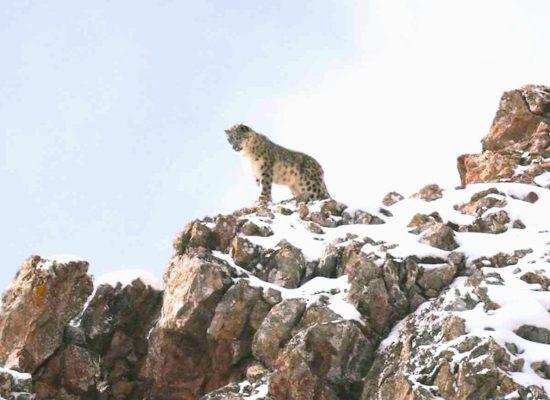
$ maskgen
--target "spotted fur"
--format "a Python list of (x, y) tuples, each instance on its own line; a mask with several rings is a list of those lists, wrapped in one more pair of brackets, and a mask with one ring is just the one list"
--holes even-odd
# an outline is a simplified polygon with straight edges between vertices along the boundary
[(306, 202), (330, 197), (324, 181), (324, 176), (322, 168), (316, 160), (305, 154), (287, 149), (272, 142), (265, 136), (256, 132), (245, 125), (239, 124), (225, 131), (229, 142), (235, 150), (240, 152), (248, 160), (257, 183), (261, 188), (260, 203), (266, 203), (271, 201), (271, 188), (273, 183), (287, 186), (297, 200)]

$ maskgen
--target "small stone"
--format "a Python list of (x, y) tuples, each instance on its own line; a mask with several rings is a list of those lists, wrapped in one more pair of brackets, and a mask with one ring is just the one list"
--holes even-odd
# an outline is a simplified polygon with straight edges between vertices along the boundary
[(307, 230), (315, 234), (323, 234), (325, 233), (323, 229), (317, 224), (313, 222), (309, 222), (306, 224)]
[(382, 203), (387, 207), (388, 207), (404, 199), (404, 196), (396, 192), (392, 191), (392, 192), (387, 193), (382, 200)]
[(436, 184), (429, 184), (420, 189), (419, 192), (415, 193), (412, 197), (415, 198), (419, 198), (426, 201), (433, 201), (442, 198), (443, 194), (443, 190)]

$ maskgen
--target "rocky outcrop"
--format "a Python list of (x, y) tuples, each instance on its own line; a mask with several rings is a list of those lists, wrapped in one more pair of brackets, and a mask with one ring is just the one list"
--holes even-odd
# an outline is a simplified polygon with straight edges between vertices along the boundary
[[(140, 274), (93, 279), (84, 260), (29, 258), (4, 295), (0, 318), (0, 396), (10, 399), (254, 400), (429, 400), (547, 399), (550, 388), (550, 316), (548, 312), (550, 280), (549, 191), (543, 187), (548, 144), (543, 133), (549, 110), (547, 88), (530, 86), (505, 94), (481, 156), (472, 156), (461, 168), (465, 182), (496, 181), (447, 189), (431, 183), (407, 198), (395, 192), (387, 194), (380, 206), (368, 211), (350, 208), (332, 199), (307, 204), (287, 201), (272, 205), (244, 208), (233, 213), (191, 221), (173, 242), (174, 249), (164, 276), (164, 290)], [(495, 182), (502, 179), (521, 183)]]
[(102, 397), (106, 399), (141, 398), (144, 386), (140, 383), (139, 376), (148, 347), (147, 334), (159, 312), (161, 292), (146, 285), (138, 279), (128, 285), (114, 284), (104, 284), (94, 289), (87, 262), (78, 260), (45, 259), (35, 256), (26, 260), (18, 274), (4, 295), (0, 317), (0, 347), (2, 351), (2, 363), (7, 367), (28, 373), (28, 377), (22, 373), (2, 374), (15, 379), (6, 379), (4, 394), (7, 398), (18, 392), (34, 393), (37, 399), (73, 399)]
[[(478, 182), (489, 182), (503, 180), (526, 183), (537, 182), (536, 177), (550, 170), (550, 87), (538, 85), (528, 85), (521, 88), (504, 93), (500, 101), (499, 107), (489, 132), (482, 141), (483, 147), (481, 154), (466, 154), (458, 157), (458, 168), (463, 185)], [(545, 177), (543, 187), (549, 179)]]

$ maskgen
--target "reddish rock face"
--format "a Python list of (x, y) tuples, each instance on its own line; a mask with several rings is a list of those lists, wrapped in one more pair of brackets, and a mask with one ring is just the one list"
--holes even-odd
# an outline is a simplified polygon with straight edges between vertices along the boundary
[(84, 261), (60, 263), (33, 256), (26, 260), (21, 269), (3, 297), (2, 309), (0, 313), (0, 364), (32, 373), (59, 348), (62, 342), (65, 325), (78, 314), (93, 289), (92, 279), (87, 275), (88, 263)]
[(548, 159), (550, 155), (550, 88), (539, 85), (528, 85), (519, 89), (505, 92), (500, 101), (499, 107), (489, 132), (483, 140), (482, 154), (466, 154), (458, 157), (458, 169), (462, 184), (507, 180), (525, 183), (533, 183), (533, 179), (545, 171), (550, 171), (550, 163)]

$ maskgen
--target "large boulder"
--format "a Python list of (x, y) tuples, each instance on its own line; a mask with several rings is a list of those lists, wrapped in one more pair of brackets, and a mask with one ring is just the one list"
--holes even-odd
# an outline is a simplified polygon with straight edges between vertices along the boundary
[(60, 261), (44, 259), (38, 256), (34, 256), (27, 259), (2, 298), (2, 308), (0, 312), (0, 363), (7, 367), (33, 373), (41, 365), (61, 346), (65, 327), (80, 311), (93, 290), (92, 278), (87, 274), (89, 264), (85, 261)]

